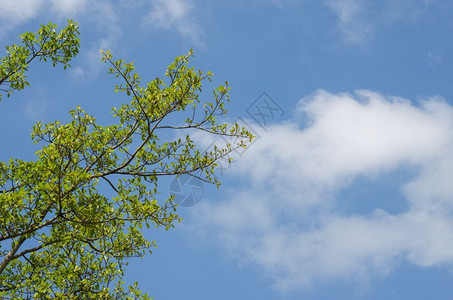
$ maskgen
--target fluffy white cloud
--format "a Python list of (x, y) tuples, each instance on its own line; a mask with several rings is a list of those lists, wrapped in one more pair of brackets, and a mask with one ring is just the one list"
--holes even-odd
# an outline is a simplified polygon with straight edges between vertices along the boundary
[[(417, 265), (430, 266), (453, 262), (453, 256), (453, 159), (453, 107), (439, 98), (423, 100), (416, 105), (407, 100), (396, 97), (387, 97), (371, 91), (359, 91), (354, 94), (332, 94), (325, 91), (318, 91), (299, 102), (298, 111), (307, 117), (306, 124), (290, 123), (271, 126), (232, 168), (231, 175), (243, 181), (239, 186), (225, 190), (228, 196), (222, 201), (205, 201), (193, 210), (196, 230), (207, 230), (222, 245), (242, 260), (259, 265), (274, 281), (276, 288), (294, 288), (322, 279), (351, 279), (362, 280), (374, 275), (385, 275), (405, 260)], [(349, 188), (356, 178), (365, 176), (371, 180), (377, 179), (399, 170), (412, 170), (413, 176), (397, 190), (387, 195), (392, 201), (401, 201), (401, 192), (408, 209), (397, 213), (387, 211), (376, 202), (375, 207), (379, 207), (370, 214), (349, 213), (339, 209), (343, 200), (339, 192)]]

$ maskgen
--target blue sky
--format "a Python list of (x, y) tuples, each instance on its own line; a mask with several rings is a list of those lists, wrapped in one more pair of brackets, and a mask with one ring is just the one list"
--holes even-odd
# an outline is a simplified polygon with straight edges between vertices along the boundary
[[(146, 234), (158, 244), (152, 256), (131, 261), (125, 278), (131, 282), (139, 279), (142, 288), (157, 299), (363, 299), (451, 299), (453, 295), (453, 183), (453, 39), (453, 2), (446, 0), (259, 0), (202, 1), (192, 0), (160, 0), (116, 1), (0, 0), (0, 38), (4, 46), (18, 41), (16, 35), (50, 21), (62, 25), (68, 17), (80, 23), (82, 47), (70, 70), (65, 71), (40, 63), (32, 64), (29, 76), (31, 87), (0, 103), (0, 122), (2, 130), (1, 160), (12, 156), (32, 159), (37, 146), (30, 143), (29, 134), (35, 121), (68, 120), (68, 111), (79, 105), (103, 122), (108, 122), (110, 107), (128, 100), (112, 92), (115, 82), (99, 59), (99, 49), (111, 50), (116, 57), (135, 62), (139, 73), (148, 80), (164, 74), (166, 66), (176, 57), (194, 49), (195, 55), (192, 65), (205, 71), (213, 70), (215, 85), (228, 80), (232, 88), (229, 120), (246, 122), (259, 138), (243, 153), (235, 153), (236, 161), (219, 175), (223, 183), (220, 190), (205, 185), (203, 196), (196, 205), (181, 208), (182, 223), (170, 231), (151, 230)], [(160, 184), (162, 196), (169, 196), (169, 181)], [(258, 110), (269, 115), (264, 120), (252, 114)], [(203, 97), (209, 99), (211, 86), (205, 86)], [(208, 147), (210, 142), (200, 138), (200, 146)]]

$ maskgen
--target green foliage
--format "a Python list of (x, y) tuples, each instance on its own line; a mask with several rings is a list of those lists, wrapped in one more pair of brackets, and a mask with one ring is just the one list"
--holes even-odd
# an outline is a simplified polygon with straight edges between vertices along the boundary
[[(68, 19), (68, 24), (65, 28), (58, 32), (56, 30), (57, 26), (51, 23), (42, 26), (36, 33), (28, 32), (20, 35), (21, 45), (6, 46), (6, 51), (7, 55), (0, 60), (0, 92), (3, 92), (9, 97), (14, 90), (20, 90), (29, 85), (25, 73), (28, 69), (30, 63), (37, 58), (44, 61), (51, 60), (54, 67), (55, 65), (62, 64), (65, 70), (69, 65), (70, 60), (77, 55), (79, 47), (79, 33), (77, 24)], [(3, 95), (0, 93), (0, 101)]]
[[(42, 145), (33, 162), (12, 159), (8, 162), (0, 162), (0, 254), (2, 258), (0, 265), (0, 299), (44, 298), (81, 299), (148, 299), (135, 285), (124, 289), (122, 278), (128, 257), (142, 257), (150, 252), (155, 243), (146, 239), (143, 234), (145, 228), (155, 227), (172, 228), (180, 219), (177, 214), (177, 206), (171, 197), (164, 201), (158, 201), (160, 177), (188, 174), (201, 180), (220, 185), (214, 174), (216, 161), (240, 147), (245, 147), (253, 138), (250, 132), (238, 125), (218, 124), (215, 116), (227, 113), (223, 105), (228, 99), (228, 83), (214, 90), (212, 102), (201, 103), (199, 99), (203, 81), (212, 79), (212, 74), (194, 70), (187, 65), (192, 53), (179, 57), (168, 67), (164, 79), (156, 78), (143, 86), (133, 64), (114, 59), (109, 52), (101, 52), (103, 62), (109, 64), (109, 72), (122, 81), (114, 89), (130, 99), (119, 108), (113, 108), (116, 124), (104, 127), (79, 107), (70, 112), (71, 121), (65, 125), (56, 121), (49, 124), (38, 123), (33, 127), (32, 140)], [(15, 89), (20, 90), (26, 85), (25, 76), (29, 61), (35, 57), (52, 60), (54, 64), (62, 63), (66, 67), (78, 50), (77, 26), (71, 21), (67, 27), (56, 35), (53, 25), (43, 26), (37, 36), (30, 33), (22, 35), (25, 47), (12, 46), (0, 65), (0, 84), (9, 83), (8, 94)], [(189, 134), (198, 131), (211, 135), (235, 137), (237, 142), (205, 152), (201, 151)], [(104, 187), (108, 187), (114, 196), (109, 196)]]

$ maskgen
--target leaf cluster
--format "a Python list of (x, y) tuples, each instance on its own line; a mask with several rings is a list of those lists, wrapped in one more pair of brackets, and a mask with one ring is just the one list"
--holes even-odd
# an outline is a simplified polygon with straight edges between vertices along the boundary
[[(42, 25), (36, 33), (32, 32), (27, 32), (19, 36), (22, 44), (16, 45), (6, 46), (6, 56), (0, 59), (0, 90), (9, 98), (14, 90), (20, 91), (29, 85), (26, 74), (32, 61), (37, 59), (45, 62), (49, 60), (55, 66), (61, 64), (65, 70), (70, 65), (69, 62), (78, 54), (80, 43), (79, 37), (78, 25), (71, 20), (68, 20), (68, 25), (57, 33), (57, 25), (50, 23), (47, 25)], [(4, 95), (0, 92), (0, 101)]]
[[(178, 57), (167, 69), (164, 77), (143, 84), (133, 64), (113, 59), (112, 53), (101, 51), (102, 61), (109, 65), (109, 72), (121, 81), (114, 89), (130, 100), (114, 110), (115, 125), (103, 126), (92, 116), (79, 107), (69, 112), (72, 120), (64, 125), (57, 121), (47, 124), (38, 123), (33, 127), (32, 142), (42, 145), (33, 162), (14, 159), (0, 163), (0, 257), (0, 298), (5, 299), (51, 298), (77, 299), (128, 299), (147, 298), (135, 285), (124, 289), (123, 272), (129, 258), (142, 257), (151, 251), (156, 242), (147, 240), (144, 235), (145, 228), (156, 227), (171, 228), (180, 220), (173, 197), (159, 202), (159, 177), (187, 174), (209, 183), (221, 184), (215, 176), (216, 162), (238, 148), (245, 147), (254, 138), (250, 132), (237, 124), (218, 124), (216, 116), (228, 113), (223, 104), (228, 100), (228, 82), (214, 89), (211, 102), (202, 103), (199, 99), (203, 81), (211, 79), (213, 75), (196, 70), (188, 65), (193, 53)], [(0, 60), (1, 84), (7, 84), (5, 91), (20, 90), (26, 85), (25, 76), (29, 61), (36, 57), (66, 66), (77, 52), (78, 42), (76, 25), (70, 21), (66, 29), (56, 34), (53, 25), (43, 26), (37, 36), (29, 33), (22, 36), (25, 46), (11, 46), (7, 57)], [(203, 152), (190, 134), (198, 131), (209, 135), (235, 137), (237, 141)]]

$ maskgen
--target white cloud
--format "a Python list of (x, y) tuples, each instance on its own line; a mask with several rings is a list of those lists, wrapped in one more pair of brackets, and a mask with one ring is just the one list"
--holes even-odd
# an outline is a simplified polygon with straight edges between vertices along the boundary
[[(387, 97), (371, 91), (359, 91), (354, 94), (332, 94), (325, 91), (318, 91), (299, 102), (298, 111), (308, 116), (307, 124), (290, 123), (272, 126), (245, 154), (232, 170), (231, 176), (243, 181), (240, 186), (224, 191), (228, 194), (223, 201), (205, 201), (193, 211), (195, 230), (207, 230), (210, 239), (215, 239), (240, 260), (260, 266), (273, 280), (276, 287), (284, 289), (309, 285), (314, 281), (329, 279), (360, 281), (375, 276), (383, 276), (397, 267), (404, 260), (422, 267), (453, 263), (453, 184), (453, 107), (439, 98), (424, 100), (415, 105), (407, 100), (396, 97)], [(378, 179), (398, 170), (411, 170), (414, 177), (387, 196), (393, 201), (406, 201), (408, 209), (397, 213), (387, 211), (377, 203), (371, 214), (361, 214), (340, 210), (342, 199), (339, 192), (349, 188), (356, 178), (366, 176), (371, 180)]]
[(161, 29), (174, 29), (183, 37), (197, 43), (202, 43), (201, 38), (203, 33), (202, 29), (194, 17), (194, 6), (188, 0), (151, 0), (152, 8), (149, 14), (145, 18), (143, 22), (143, 26), (151, 25), (152, 26)]

